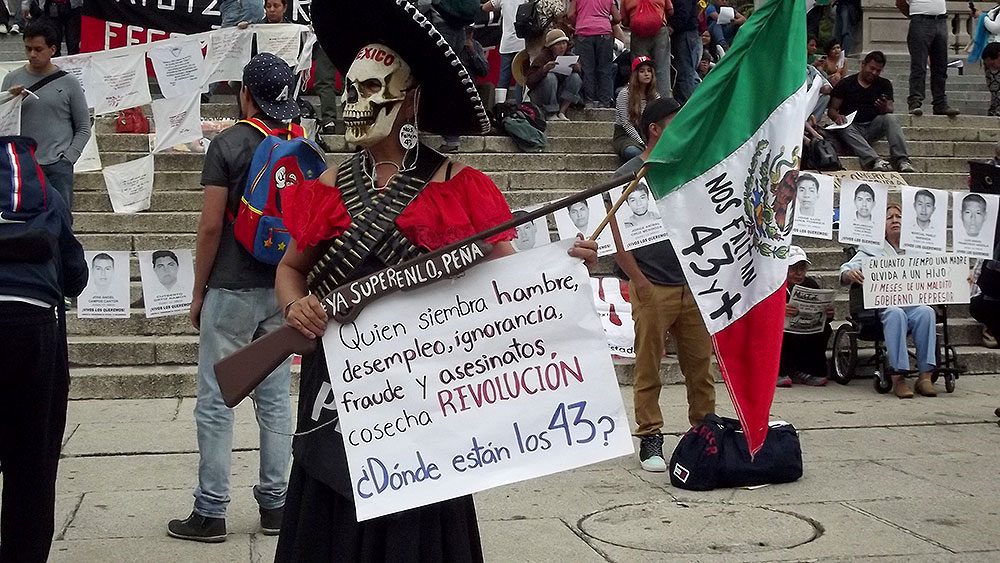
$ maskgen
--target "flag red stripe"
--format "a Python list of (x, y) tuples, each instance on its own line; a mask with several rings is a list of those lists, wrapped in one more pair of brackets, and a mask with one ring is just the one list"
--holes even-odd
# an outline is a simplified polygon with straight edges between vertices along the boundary
[[(713, 336), (713, 344), (722, 375), (744, 431), (751, 455), (756, 454), (762, 446), (767, 433), (770, 409), (774, 394), (779, 365), (784, 325), (786, 288), (784, 283), (778, 289), (747, 312), (744, 316)], [(752, 427), (747, 421), (757, 421)]]

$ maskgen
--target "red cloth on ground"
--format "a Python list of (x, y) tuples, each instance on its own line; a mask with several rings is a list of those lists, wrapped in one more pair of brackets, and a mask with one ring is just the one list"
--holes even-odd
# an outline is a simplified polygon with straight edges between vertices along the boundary
[[(512, 215), (505, 199), (491, 179), (480, 171), (467, 166), (447, 181), (429, 183), (395, 221), (399, 229), (412, 243), (428, 250), (433, 250), (477, 233), (511, 219)], [(283, 219), (299, 250), (339, 236), (350, 227), (351, 218), (338, 189), (322, 183), (317, 179), (285, 188), (283, 195)], [(513, 239), (516, 233), (512, 229), (486, 239), (490, 243)]]

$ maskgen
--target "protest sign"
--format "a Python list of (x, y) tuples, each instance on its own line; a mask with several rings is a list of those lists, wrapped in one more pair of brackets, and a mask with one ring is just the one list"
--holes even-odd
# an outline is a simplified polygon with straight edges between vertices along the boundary
[(827, 321), (826, 310), (832, 303), (836, 294), (835, 290), (808, 288), (797, 284), (792, 290), (787, 306), (794, 306), (797, 310), (796, 314), (785, 317), (785, 323), (784, 332), (792, 334), (815, 334), (823, 332)]
[(92, 104), (95, 114), (100, 115), (150, 103), (151, 99), (145, 68), (145, 58), (143, 50), (125, 50), (121, 52), (96, 53), (91, 55), (90, 78), (85, 80), (90, 86), (87, 92), (88, 103)]
[(286, 62), (289, 66), (297, 67), (299, 62), (300, 32), (301, 26), (290, 24), (259, 24), (252, 27), (256, 35), (257, 53), (272, 53)]
[(842, 171), (829, 171), (828, 174), (839, 181), (842, 187), (844, 180), (857, 180), (863, 182), (871, 182), (878, 183), (893, 187), (897, 187), (907, 185), (904, 177), (898, 172), (884, 172), (853, 170), (846, 170)]
[[(515, 251), (520, 252), (528, 250), (551, 243), (548, 230), (548, 225), (545, 215), (530, 222), (519, 225), (515, 228), (516, 237), (511, 241), (511, 243)], [(529, 208), (513, 211), (514, 218), (518, 218), (540, 207), (541, 206), (534, 206)]]
[(1000, 196), (992, 194), (978, 193), (952, 192), (953, 196), (952, 210), (953, 238), (953, 249), (956, 254), (985, 259), (994, 259), (994, 253), (997, 218), (1000, 211)]
[(186, 96), (155, 100), (152, 104), (152, 111), (155, 128), (155, 140), (152, 152), (156, 153), (175, 146), (200, 140), (202, 136), (200, 93), (197, 89), (191, 89)]
[(969, 267), (967, 258), (956, 256), (896, 256), (892, 257), (870, 257), (865, 259), (863, 265), (864, 282), (863, 287), (865, 309), (878, 309), (895, 306), (931, 305), (960, 303), (969, 303), (970, 289), (968, 281)]
[[(566, 208), (554, 213), (559, 240), (574, 239), (581, 233), (587, 239), (596, 229), (606, 215), (606, 208), (602, 195), (596, 195), (584, 201), (574, 203)], [(610, 228), (605, 228), (597, 239), (599, 256), (609, 255), (615, 252), (615, 243)]]
[(151, 47), (147, 53), (156, 76), (158, 86), (166, 99), (184, 95), (198, 91), (202, 83), (202, 75), (204, 64), (200, 41), (195, 38), (180, 40), (173, 40)]
[(77, 300), (77, 318), (130, 318), (130, 253), (126, 251), (84, 251), (85, 259), (90, 269), (88, 284)]
[(628, 283), (615, 277), (598, 277), (592, 279), (593, 296), (596, 309), (601, 321), (610, 350), (616, 357), (631, 358), (635, 357), (634, 343), (635, 337), (631, 305), (628, 299)]
[[(662, 222), (658, 208), (650, 195), (648, 185), (643, 178), (628, 196), (624, 204), (620, 206), (615, 215), (621, 239), (625, 250), (632, 250), (661, 241), (667, 240), (667, 232)], [(624, 188), (615, 188), (610, 191), (611, 201), (617, 201), (623, 193)]]
[[(384, 298), (368, 305), (352, 323), (329, 326), (322, 340), (343, 434), (359, 521), (632, 453), (633, 446), (609, 350), (592, 301), (588, 272), (580, 261), (568, 256), (569, 240), (488, 262), (466, 272), (464, 276)], [(368, 293), (376, 289), (370, 277), (352, 284), (350, 291)], [(464, 261), (449, 254), (442, 263), (446, 266)], [(425, 275), (433, 279), (440, 275), (436, 268)]]
[[(9, 97), (0, 104), (0, 136), (19, 136), (21, 133), (21, 109), (23, 96), (19, 95), (17, 96)], [(3, 96), (9, 96), (4, 91)]]
[(832, 240), (832, 233), (834, 194), (834, 177), (812, 173), (801, 173), (798, 177), (796, 184), (797, 188), (792, 234), (795, 235), (828, 240)]
[(221, 81), (242, 80), (242, 74), (245, 64), (250, 60), (253, 35), (253, 31), (249, 29), (230, 28), (219, 30), (210, 34), (204, 64), (203, 85)]
[(146, 319), (185, 313), (189, 311), (192, 300), (194, 278), (192, 252), (188, 250), (139, 251), (140, 272)]
[(946, 249), (947, 227), (948, 191), (904, 186), (902, 190), (902, 224), (900, 242), (900, 247), (906, 250), (913, 250), (932, 253), (944, 253)]
[(97, 130), (96, 125), (92, 119), (91, 134), (81, 153), (80, 157), (74, 164), (74, 173), (100, 170), (102, 166), (99, 149), (96, 139), (97, 135)]
[(845, 179), (841, 181), (839, 242), (847, 244), (860, 244), (881, 245), (885, 237), (885, 211), (887, 203), (888, 187), (883, 184)]
[(103, 174), (114, 213), (135, 213), (149, 208), (153, 185), (154, 169), (153, 156), (150, 155), (120, 164), (108, 166), (103, 169)]

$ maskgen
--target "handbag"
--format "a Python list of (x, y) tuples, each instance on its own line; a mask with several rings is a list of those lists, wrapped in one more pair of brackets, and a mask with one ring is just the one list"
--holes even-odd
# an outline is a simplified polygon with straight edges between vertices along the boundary
[(147, 134), (150, 132), (148, 119), (139, 107), (134, 107), (119, 111), (116, 121), (116, 133), (128, 133)]
[(646, 38), (655, 36), (664, 25), (664, 15), (651, 0), (640, 0), (629, 21), (629, 29), (632, 34)]
[(671, 457), (669, 465), (671, 485), (688, 490), (711, 490), (716, 488), (750, 486), (766, 484), (791, 482), (800, 478), (802, 474), (802, 459), (800, 442), (795, 428), (790, 424), (783, 422), (771, 422), (764, 444), (752, 460), (739, 420), (708, 414), (702, 423), (691, 428), (680, 440)]

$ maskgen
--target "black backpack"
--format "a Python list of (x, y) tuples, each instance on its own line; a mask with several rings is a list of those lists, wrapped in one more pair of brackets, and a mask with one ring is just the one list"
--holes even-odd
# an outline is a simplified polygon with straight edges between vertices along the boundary
[(534, 38), (542, 35), (545, 31), (546, 24), (542, 21), (542, 17), (537, 5), (538, 0), (530, 0), (519, 5), (516, 11), (514, 23), (515, 34), (518, 38), (527, 39)]
[(828, 171), (843, 170), (835, 145), (830, 139), (823, 138), (821, 139), (813, 139), (810, 144), (805, 146), (804, 155), (804, 164), (803, 168), (812, 170), (823, 171)]

